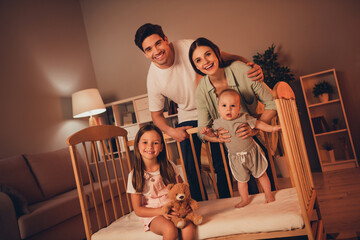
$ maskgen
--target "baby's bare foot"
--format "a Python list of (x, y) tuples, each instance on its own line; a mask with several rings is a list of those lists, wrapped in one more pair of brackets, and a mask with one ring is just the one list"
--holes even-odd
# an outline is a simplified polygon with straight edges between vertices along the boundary
[(265, 203), (269, 203), (275, 201), (275, 199), (273, 195), (272, 194), (272, 193), (268, 194), (265, 194)]
[(247, 201), (242, 201), (234, 206), (236, 207), (234, 208), (241, 208), (249, 204), (250, 202), (249, 198)]

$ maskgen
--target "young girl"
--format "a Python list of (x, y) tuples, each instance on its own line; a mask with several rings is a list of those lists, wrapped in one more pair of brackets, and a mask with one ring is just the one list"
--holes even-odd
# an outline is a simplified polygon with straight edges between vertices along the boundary
[[(164, 140), (161, 130), (152, 124), (148, 124), (140, 128), (135, 138), (134, 151), (135, 159), (134, 168), (129, 174), (127, 188), (127, 192), (131, 194), (131, 199), (135, 214), (139, 216), (144, 226), (145, 231), (151, 231), (158, 235), (162, 235), (164, 239), (178, 239), (178, 230), (170, 220), (171, 215), (175, 215), (178, 213), (174, 212), (170, 215), (162, 215), (161, 207), (169, 201), (167, 196), (168, 192), (165, 186), (171, 183), (182, 182), (180, 172), (172, 162), (167, 160)], [(182, 239), (195, 239), (195, 227), (191, 222), (187, 222), (185, 227), (181, 231)]]
[(249, 180), (251, 174), (258, 179), (264, 191), (265, 195), (266, 203), (271, 202), (275, 200), (271, 192), (271, 187), (269, 179), (266, 172), (268, 165), (267, 161), (259, 145), (251, 138), (246, 138), (244, 139), (236, 137), (236, 128), (242, 124), (247, 123), (250, 127), (262, 130), (268, 132), (280, 131), (280, 125), (272, 126), (251, 116), (247, 113), (240, 113), (240, 95), (235, 89), (228, 88), (219, 93), (218, 98), (218, 110), (220, 118), (214, 120), (212, 129), (207, 126), (201, 129), (201, 133), (210, 136), (214, 136), (214, 129), (216, 131), (221, 128), (228, 130), (231, 137), (229, 142), (225, 142), (228, 152), (229, 161), (231, 170), (234, 177), (238, 182), (238, 188), (241, 198), (241, 202), (234, 207), (240, 208), (245, 206), (250, 203), (247, 183)]

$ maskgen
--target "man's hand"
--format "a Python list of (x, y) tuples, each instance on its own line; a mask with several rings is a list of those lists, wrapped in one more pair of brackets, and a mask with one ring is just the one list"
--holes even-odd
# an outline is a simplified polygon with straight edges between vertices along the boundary
[(249, 125), (247, 123), (243, 123), (245, 124), (240, 125), (237, 130), (236, 133), (238, 134), (237, 136), (243, 139), (245, 139), (249, 137), (251, 137), (255, 135), (260, 131), (256, 129), (251, 129)]
[(179, 142), (185, 141), (184, 140), (189, 137), (188, 132), (187, 134), (186, 130), (192, 128), (192, 126), (182, 126), (184, 127), (173, 128), (166, 133), (176, 141)]
[(249, 63), (245, 64), (253, 68), (251, 69), (247, 72), (247, 75), (250, 79), (251, 77), (253, 81), (257, 81), (261, 82), (265, 79), (264, 78), (263, 72), (260, 66), (252, 62), (247, 62)]

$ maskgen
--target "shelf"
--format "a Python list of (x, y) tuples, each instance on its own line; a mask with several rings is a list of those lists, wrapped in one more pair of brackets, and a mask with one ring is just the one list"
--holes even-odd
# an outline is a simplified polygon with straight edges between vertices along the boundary
[[(299, 77), (305, 101), (311, 127), (320, 164), (322, 171), (331, 171), (340, 169), (358, 167), (358, 163), (346, 115), (336, 74), (335, 69), (332, 69)], [(323, 81), (328, 82), (333, 88), (333, 92), (329, 101), (323, 102), (319, 102), (318, 98), (314, 96), (313, 89), (316, 84)], [(329, 161), (328, 153), (324, 153), (324, 145), (329, 144), (334, 146), (335, 159), (345, 159), (341, 160)]]
[(351, 163), (355, 162), (355, 159), (352, 159), (348, 160), (337, 160), (334, 162), (323, 162), (323, 164), (324, 166), (335, 165)]
[(335, 103), (340, 103), (340, 99), (336, 99), (334, 100), (330, 100), (326, 102), (317, 103), (313, 104), (311, 104), (307, 107), (311, 108), (318, 107), (318, 106), (322, 106)]
[(317, 134), (314, 135), (317, 137), (329, 135), (340, 133), (347, 132), (347, 129), (339, 129), (341, 130), (337, 130), (325, 132)]
[[(149, 108), (148, 97), (146, 93), (142, 95), (136, 96), (122, 100), (109, 103), (105, 104), (105, 105), (109, 111), (107, 112), (112, 116), (109, 116), (109, 120), (108, 124), (119, 126), (125, 129), (128, 133), (128, 140), (134, 140), (136, 135), (139, 130), (141, 126), (152, 122), (151, 114)], [(173, 114), (168, 116), (168, 112), (164, 112), (165, 117), (169, 123), (175, 122), (177, 119), (177, 114)], [(121, 152), (125, 151), (124, 150), (124, 144), (125, 143), (121, 142)], [(133, 147), (130, 147), (130, 150), (133, 150)], [(172, 123), (171, 126), (175, 126)]]

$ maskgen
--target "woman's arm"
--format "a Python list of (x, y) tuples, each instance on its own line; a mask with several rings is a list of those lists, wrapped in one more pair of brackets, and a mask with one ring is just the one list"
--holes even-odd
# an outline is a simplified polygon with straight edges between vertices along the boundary
[(219, 129), (218, 133), (222, 133), (215, 136), (207, 136), (200, 132), (202, 128), (209, 126), (213, 121), (214, 120), (212, 116), (213, 114), (210, 113), (211, 110), (218, 111), (215, 109), (207, 109), (209, 108), (207, 107), (211, 105), (207, 103), (206, 93), (207, 94), (206, 88), (204, 84), (200, 84), (197, 89), (196, 92), (196, 101), (198, 116), (198, 135), (200, 139), (205, 140), (211, 142), (228, 142), (230, 136), (228, 135), (222, 135), (229, 132), (228, 131)]
[[(265, 83), (261, 82), (257, 82), (255, 81), (249, 82), (249, 79), (239, 77), (240, 82), (238, 83), (243, 86), (241, 88), (246, 92), (241, 94), (247, 94), (248, 97), (253, 96), (254, 101), (255, 105), (258, 99), (264, 106), (264, 111), (259, 118), (259, 120), (263, 121), (269, 124), (274, 116), (276, 116), (276, 105), (274, 100), (270, 89)], [(251, 137), (257, 134), (259, 130), (255, 129), (251, 129), (247, 124), (240, 125), (237, 131), (239, 137), (243, 138)], [(236, 64), (233, 68), (235, 75), (241, 75), (241, 72), (244, 71), (242, 68), (237, 65)], [(257, 107), (253, 104), (251, 106), (253, 110)], [(252, 114), (254, 113), (249, 113)]]

